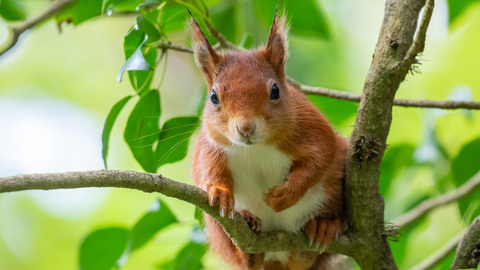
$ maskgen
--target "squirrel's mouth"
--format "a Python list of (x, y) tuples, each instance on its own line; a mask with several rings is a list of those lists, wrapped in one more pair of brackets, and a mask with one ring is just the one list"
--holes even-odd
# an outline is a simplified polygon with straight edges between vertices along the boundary
[(246, 142), (245, 143), (245, 144), (250, 145), (252, 145), (254, 143), (249, 140)]

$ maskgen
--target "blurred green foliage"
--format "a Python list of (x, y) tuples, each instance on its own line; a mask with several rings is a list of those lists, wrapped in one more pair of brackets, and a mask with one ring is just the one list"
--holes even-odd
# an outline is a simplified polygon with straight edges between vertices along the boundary
[[(93, 26), (108, 20), (124, 20), (129, 29), (124, 31), (122, 56), (123, 66), (112, 66), (120, 82), (126, 70), (131, 86), (130, 94), (104, 94), (103, 98), (92, 99), (93, 93), (106, 89), (94, 84), (84, 88), (87, 93), (81, 94), (73, 90), (58, 95), (94, 110), (98, 100), (108, 100), (101, 110), (106, 116), (102, 138), (102, 156), (106, 168), (108, 152), (123, 147), (113, 142), (123, 128), (124, 139), (134, 160), (147, 172), (175, 171), (175, 178), (188, 181), (188, 153), (190, 140), (198, 127), (207, 92), (203, 81), (193, 78), (198, 85), (198, 100), (184, 98), (182, 106), (188, 107), (173, 117), (166, 108), (172, 101), (171, 96), (189, 73), (177, 67), (186, 61), (174, 52), (158, 49), (159, 42), (183, 42), (182, 32), (189, 17), (184, 5), (190, 9), (211, 43), (217, 42), (207, 30), (206, 24), (210, 24), (230, 41), (247, 50), (266, 41), (277, 1), (193, 0), (184, 1), (174, 0), (78, 0), (57, 14), (55, 20), (66, 31), (77, 31), (64, 23), (71, 23), (79, 28), (92, 26), (88, 35), (100, 30)], [(171, 201), (172, 209), (164, 201), (145, 195), (131, 195), (130, 191), (115, 191), (111, 200), (89, 226), (97, 229), (84, 229), (74, 235), (84, 240), (78, 247), (78, 269), (153, 269), (213, 269), (219, 265), (214, 255), (205, 256), (206, 246), (201, 236), (203, 211)], [(395, 108), (388, 148), (381, 165), (380, 190), (386, 200), (386, 219), (391, 220), (421, 202), (459, 186), (480, 170), (480, 116), (478, 112), (422, 112), (418, 109)], [(352, 1), (302, 1), (286, 0), (280, 2), (279, 10), (286, 13), (291, 25), (291, 55), (287, 68), (289, 75), (305, 83), (345, 90), (361, 90), (381, 20), (383, 4), (371, 0), (369, 6), (377, 15), (365, 19), (366, 12), (358, 12), (357, 21), (350, 15), (366, 7)], [(448, 21), (452, 35), (447, 39), (436, 38), (445, 48), (439, 46), (430, 51), (431, 42), (427, 40), (426, 56), (430, 62), (424, 63), (424, 74), (408, 78), (399, 91), (399, 95), (405, 98), (445, 99), (455, 97), (457, 87), (467, 85), (470, 100), (480, 98), (480, 80), (471, 65), (479, 62), (478, 35), (471, 34), (480, 31), (480, 7), (475, 0), (448, 0), (442, 19)], [(401, 270), (410, 267), (429, 255), (480, 213), (480, 193), (476, 192), (453, 207), (439, 210), (402, 229), (400, 238), (390, 246)], [(358, 107), (357, 103), (309, 95), (309, 100), (319, 108), (340, 133), (349, 136)], [(34, 1), (2, 0), (0, 4), (0, 16), (7, 21), (25, 20), (30, 8), (39, 4)], [(0, 237), (0, 269), (4, 265), (9, 269), (27, 269), (30, 265), (11, 255)], [(35, 74), (25, 63), (48, 62), (35, 52), (18, 61), (23, 71)], [(1, 68), (0, 96), (2, 91), (15, 76)], [(189, 240), (184, 237), (171, 246), (158, 246), (170, 235), (189, 235)], [(52, 261), (56, 257), (39, 254), (48, 259), (37, 264), (66, 269)], [(52, 86), (44, 82), (46, 75), (31, 75), (33, 84)], [(112, 48), (121, 48), (121, 40), (101, 40)], [(137, 218), (151, 200), (155, 203), (145, 215)], [(449, 256), (438, 269), (447, 269), (453, 258)], [(80, 54), (79, 48), (67, 48), (68, 55)], [(357, 30), (370, 22), (374, 25), (363, 32)], [(167, 63), (169, 53), (175, 57), (175, 65)], [(111, 81), (115, 77), (102, 74), (100, 79)], [(133, 226), (118, 226), (116, 221), (127, 224), (134, 219)], [(76, 84), (66, 79), (62, 89)], [(125, 194), (143, 202), (135, 204), (133, 199), (124, 199)], [(49, 220), (48, 227), (61, 221)], [(30, 206), (24, 211), (37, 213)], [(83, 65), (78, 70), (94, 69)], [(93, 80), (96, 74), (89, 74), (89, 80)], [(57, 77), (48, 66), (47, 71)], [(73, 227), (77, 224), (64, 222)]]

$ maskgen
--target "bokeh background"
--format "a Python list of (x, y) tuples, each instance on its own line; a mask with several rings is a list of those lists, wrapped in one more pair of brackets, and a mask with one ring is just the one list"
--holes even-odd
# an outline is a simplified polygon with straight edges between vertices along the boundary
[[(61, 34), (53, 19), (24, 34), (14, 48), (0, 58), (0, 177), (21, 174), (103, 169), (101, 135), (106, 116), (117, 100), (134, 93), (126, 75), (121, 83), (116, 82), (117, 73), (125, 61), (123, 40), (138, 15), (126, 14), (110, 16), (106, 14), (75, 26), (63, 24)], [(189, 240), (192, 228), (197, 222), (194, 218), (194, 207), (186, 203), (160, 195), (122, 189), (80, 189), (48, 191), (25, 191), (0, 195), (0, 269), (14, 270), (33, 269), (78, 269), (79, 249), (85, 237), (94, 230), (113, 226), (130, 228), (159, 197), (167, 203), (179, 221), (156, 235), (154, 239), (131, 256), (122, 269), (162, 269), (162, 263), (172, 259)], [(423, 200), (453, 189), (458, 183), (454, 170), (477, 172), (480, 168), (480, 112), (461, 110), (452, 111), (395, 107), (388, 141), (389, 147), (382, 168), (381, 190), (386, 202), (385, 220), (390, 221)], [(328, 37), (303, 35), (296, 33), (289, 34), (290, 54), (287, 64), (287, 74), (305, 84), (360, 93), (369, 67), (383, 17), (384, 0), (318, 0), (317, 4), (324, 14), (329, 31)], [(452, 20), (446, 0), (438, 0), (428, 32), (425, 52), (421, 57), (419, 72), (409, 75), (398, 91), (397, 98), (480, 100), (480, 3), (473, 2)], [(402, 230), (402, 236), (392, 243), (395, 258), (401, 269), (407, 269), (430, 255), (468, 225), (479, 212), (480, 199), (474, 195), (462, 206), (453, 204), (437, 209), (412, 227)], [(165, 69), (161, 63), (155, 73), (165, 73), (160, 89), (162, 110), (161, 123), (172, 117), (195, 115), (206, 85), (190, 54), (169, 51)], [(210, 1), (209, 10), (217, 19), (218, 27), (232, 43), (239, 44), (245, 32), (251, 32), (255, 46), (267, 41), (268, 25), (260, 23), (259, 15), (252, 12), (252, 0), (227, 1)], [(109, 168), (142, 171), (123, 139), (123, 131), (134, 102), (129, 102), (121, 112), (111, 133)], [(343, 136), (350, 136), (358, 104), (319, 97), (310, 97)], [(190, 174), (191, 156), (189, 151), (186, 158), (179, 162), (162, 166), (157, 172), (176, 180), (192, 184)], [(39, 0), (26, 0), (22, 3), (28, 17), (34, 17), (50, 6), (50, 2)], [(203, 259), (204, 269), (225, 269), (214, 254), (207, 254)], [(189, 44), (187, 35), (181, 30), (170, 33), (170, 40), (185, 47)], [(0, 41), (7, 39), (9, 21), (0, 18)], [(292, 14), (286, 10), (291, 20), (303, 14)], [(275, 11), (264, 10), (271, 17)], [(448, 269), (446, 262), (438, 269)], [(457, 159), (461, 152), (464, 162)]]

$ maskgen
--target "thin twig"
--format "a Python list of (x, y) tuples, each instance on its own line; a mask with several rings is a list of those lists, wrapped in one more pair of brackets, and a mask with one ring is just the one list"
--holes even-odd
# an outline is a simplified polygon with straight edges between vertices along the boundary
[(0, 51), (0, 57), (12, 48), (13, 48), (18, 41), (19, 37), (26, 31), (32, 28), (42, 22), (49, 19), (58, 12), (59, 12), (61, 8), (68, 4), (76, 0), (65, 0), (63, 1), (59, 1), (55, 3), (48, 9), (43, 13), (37, 17), (21, 25), (12, 27), (9, 36), (6, 41), (2, 45)]
[(480, 261), (480, 216), (477, 216), (471, 224), (468, 229), (457, 248), (455, 257), (450, 270), (467, 269), (477, 269), (478, 265)]
[(451, 254), (453, 253), (464, 235), (466, 230), (463, 230), (452, 238), (438, 250), (434, 253), (422, 261), (418, 264), (410, 268), (410, 270), (425, 270), (430, 269), (436, 266), (445, 259)]
[[(451, 109), (463, 109), (480, 110), (480, 102), (461, 101), (441, 100), (420, 100), (398, 99), (394, 99), (393, 105), (397, 106), (406, 107), (428, 108)], [(304, 93), (310, 95), (315, 95), (329, 97), (341, 100), (346, 100), (350, 101), (359, 102), (362, 95), (354, 93), (336, 90), (329, 89), (321, 87), (316, 87), (304, 85), (299, 83), (292, 78), (289, 77), (287, 80), (295, 87), (299, 89)]]
[(161, 41), (157, 46), (157, 48), (165, 50), (168, 49), (177, 51), (184, 52), (192, 54), (194, 53), (192, 49), (188, 47), (184, 47), (176, 45), (174, 45), (170, 42), (165, 41)]
[(418, 29), (414, 40), (412, 44), (405, 57), (405, 61), (409, 62), (414, 61), (417, 54), (424, 51), (426, 36), (427, 29), (432, 16), (433, 10), (435, 5), (434, 0), (427, 0), (423, 11), (423, 15)]
[[(218, 205), (208, 206), (207, 193), (201, 189), (194, 186), (172, 180), (159, 174), (114, 170), (100, 170), (98, 171), (90, 171), (43, 174), (19, 175), (0, 178), (0, 193), (37, 189), (44, 190), (92, 187), (112, 187), (133, 189), (151, 193), (156, 192), (185, 201), (201, 208), (208, 214), (216, 219), (224, 228), (231, 238), (235, 240), (236, 245), (246, 252), (253, 253), (262, 253), (268, 251), (299, 250), (312, 251), (321, 251), (322, 247), (316, 248), (309, 243), (306, 236), (298, 234), (281, 231), (262, 232), (258, 234), (253, 233), (240, 214), (236, 213), (234, 219), (220, 216)], [(325, 251), (351, 255), (351, 247), (348, 236), (342, 235), (337, 241), (329, 246)]]
[(462, 198), (471, 194), (479, 188), (480, 188), (480, 172), (479, 172), (471, 178), (461, 186), (454, 190), (448, 192), (444, 194), (428, 200), (424, 201), (417, 206), (406, 213), (391, 221), (399, 227), (403, 227), (413, 222), (419, 218), (427, 214), (427, 213), (440, 206), (457, 201)]

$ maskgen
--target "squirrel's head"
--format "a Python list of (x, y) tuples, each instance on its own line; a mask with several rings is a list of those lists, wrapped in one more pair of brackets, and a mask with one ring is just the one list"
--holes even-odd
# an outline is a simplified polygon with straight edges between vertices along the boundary
[(278, 18), (275, 14), (268, 41), (265, 47), (245, 51), (233, 50), (218, 54), (211, 46), (195, 20), (190, 23), (190, 32), (192, 37), (196, 63), (205, 76), (208, 86), (208, 94), (203, 116), (203, 123), (209, 135), (215, 142), (225, 146), (234, 144), (239, 145), (247, 145), (259, 143), (272, 144), (285, 137), (284, 133), (293, 122), (295, 111), (295, 107), (290, 99), (294, 98), (286, 83), (284, 67), (288, 56), (288, 45), (286, 38), (288, 28), (285, 24), (285, 17)]

